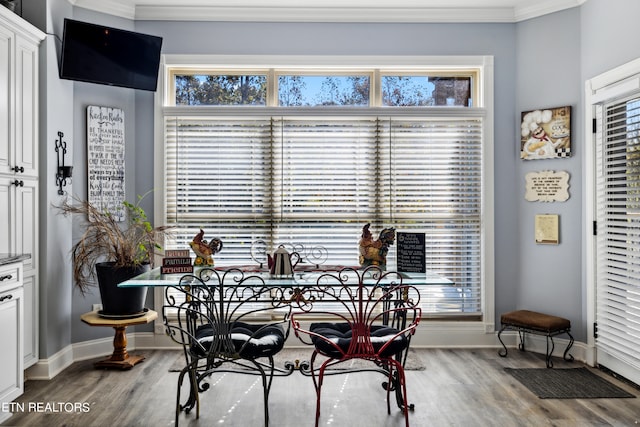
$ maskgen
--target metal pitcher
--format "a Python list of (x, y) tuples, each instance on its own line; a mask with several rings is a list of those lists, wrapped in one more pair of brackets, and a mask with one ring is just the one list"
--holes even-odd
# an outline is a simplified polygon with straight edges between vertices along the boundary
[(295, 267), (300, 260), (300, 255), (296, 252), (289, 253), (282, 244), (280, 245), (273, 255), (268, 257), (268, 262), (271, 275), (278, 277), (288, 277), (293, 276), (294, 270)]

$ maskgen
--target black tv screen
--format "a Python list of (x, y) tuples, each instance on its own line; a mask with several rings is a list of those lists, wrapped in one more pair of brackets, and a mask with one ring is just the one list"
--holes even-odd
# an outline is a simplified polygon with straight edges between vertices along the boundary
[(60, 64), (60, 78), (64, 79), (153, 91), (156, 91), (162, 41), (161, 37), (138, 33), (69, 19), (65, 19), (62, 46), (62, 52)]

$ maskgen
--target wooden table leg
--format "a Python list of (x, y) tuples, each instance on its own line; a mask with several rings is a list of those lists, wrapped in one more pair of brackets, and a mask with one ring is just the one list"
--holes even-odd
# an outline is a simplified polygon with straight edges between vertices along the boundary
[(137, 355), (133, 356), (128, 354), (126, 347), (127, 345), (126, 331), (126, 326), (118, 325), (120, 326), (114, 326), (115, 334), (113, 343), (114, 351), (110, 357), (102, 361), (97, 362), (93, 365), (97, 368), (108, 368), (131, 369), (136, 364), (145, 359), (145, 357), (141, 355)]

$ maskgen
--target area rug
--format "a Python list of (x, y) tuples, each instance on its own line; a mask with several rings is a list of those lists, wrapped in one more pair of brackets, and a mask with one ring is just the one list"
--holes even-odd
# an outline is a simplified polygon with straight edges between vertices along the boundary
[[(309, 361), (313, 350), (304, 348), (291, 348), (283, 350), (274, 357), (275, 366), (284, 366), (284, 363), (288, 361), (295, 363), (297, 361)], [(405, 365), (405, 371), (414, 370), (425, 370), (425, 365), (413, 349), (409, 351)], [(357, 369), (361, 367), (373, 367), (373, 362), (361, 361), (355, 359), (341, 364), (335, 365), (332, 369), (336, 370)], [(179, 372), (185, 365), (184, 355), (181, 352), (177, 353), (176, 359), (169, 369), (170, 372)], [(320, 355), (316, 359), (316, 365), (319, 365), (323, 360)]]
[(531, 368), (525, 369), (505, 368), (505, 371), (515, 378), (541, 399), (583, 399), (606, 398), (634, 398), (635, 396), (616, 386), (587, 368), (556, 369), (552, 368)]

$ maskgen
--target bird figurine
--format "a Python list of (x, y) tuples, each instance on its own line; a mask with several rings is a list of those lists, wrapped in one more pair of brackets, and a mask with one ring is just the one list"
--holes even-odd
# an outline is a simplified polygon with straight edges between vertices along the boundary
[(204, 235), (204, 232), (201, 228), (199, 232), (190, 243), (190, 246), (196, 255), (194, 263), (196, 266), (205, 265), (210, 266), (214, 265), (213, 255), (221, 251), (223, 244), (221, 240), (217, 238), (212, 238), (210, 243), (203, 239)]
[(359, 241), (359, 262), (362, 267), (366, 267), (372, 265), (380, 266), (383, 270), (386, 269), (386, 257), (389, 251), (389, 246), (393, 245), (395, 238), (395, 227), (385, 228), (381, 231), (378, 239), (374, 241), (370, 229), (370, 224), (368, 223), (363, 227), (361, 237)]

